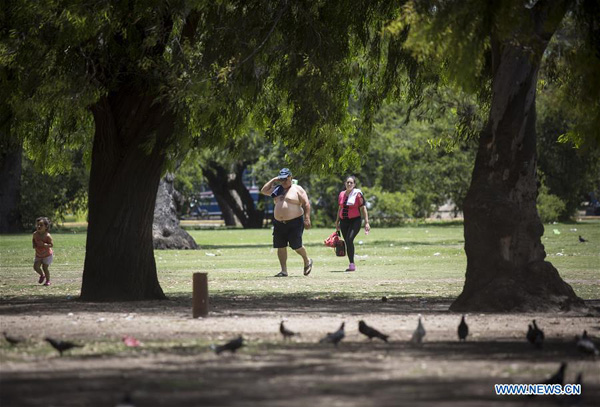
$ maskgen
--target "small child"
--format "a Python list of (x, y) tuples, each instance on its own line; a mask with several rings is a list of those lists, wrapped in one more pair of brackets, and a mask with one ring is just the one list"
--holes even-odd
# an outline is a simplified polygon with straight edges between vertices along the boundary
[(34, 269), (40, 276), (38, 282), (40, 284), (44, 283), (44, 286), (50, 286), (50, 281), (49, 266), (53, 260), (53, 241), (51, 236), (48, 232), (50, 228), (50, 223), (47, 217), (40, 217), (36, 219), (36, 232), (33, 233), (32, 243), (35, 250)]

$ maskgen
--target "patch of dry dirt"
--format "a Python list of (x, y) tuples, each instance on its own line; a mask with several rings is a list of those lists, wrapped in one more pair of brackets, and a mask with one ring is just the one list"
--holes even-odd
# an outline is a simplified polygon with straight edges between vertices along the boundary
[[(69, 300), (0, 302), (1, 330), (26, 339), (25, 343), (12, 348), (3, 340), (0, 349), (0, 402), (1, 406), (113, 406), (128, 392), (138, 406), (393, 406), (568, 405), (600, 405), (600, 370), (598, 359), (577, 353), (573, 337), (585, 329), (594, 337), (600, 336), (600, 320), (596, 302), (588, 302), (590, 312), (555, 314), (475, 314), (466, 316), (472, 333), (466, 343), (458, 343), (455, 332), (461, 316), (447, 311), (450, 302), (446, 299), (427, 301), (393, 298), (388, 301), (317, 300), (299, 296), (264, 299), (241, 297), (211, 297), (211, 312), (208, 318), (191, 319), (191, 297), (182, 297), (166, 301), (134, 303), (85, 303)], [(566, 383), (574, 383), (577, 373), (583, 372), (583, 396), (579, 398), (563, 396), (495, 396), (493, 384), (498, 383), (540, 383), (556, 370), (562, 360), (567, 362)], [(215, 355), (207, 346), (211, 343), (221, 343), (242, 334), (248, 345), (236, 354)], [(534, 317), (545, 331), (546, 341), (543, 351), (535, 350), (525, 340), (527, 325)], [(87, 344), (60, 357), (42, 341), (46, 335)], [(390, 343), (370, 342), (357, 331), (357, 323), (360, 319), (390, 335)], [(338, 348), (317, 342), (326, 333), (337, 329), (342, 321), (346, 321), (346, 337)], [(418, 314), (422, 315), (427, 332), (423, 346), (415, 346), (409, 342)], [(286, 342), (279, 337), (278, 326), (283, 318), (290, 329), (301, 333), (301, 337)], [(121, 342), (122, 335), (132, 335), (144, 343), (140, 348), (126, 348)]]

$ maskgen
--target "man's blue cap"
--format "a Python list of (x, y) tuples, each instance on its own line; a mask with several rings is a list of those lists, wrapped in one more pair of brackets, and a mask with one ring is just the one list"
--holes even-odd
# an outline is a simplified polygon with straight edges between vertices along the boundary
[(291, 171), (287, 168), (282, 168), (279, 173), (278, 178), (280, 179), (284, 179), (290, 176), (291, 175)]

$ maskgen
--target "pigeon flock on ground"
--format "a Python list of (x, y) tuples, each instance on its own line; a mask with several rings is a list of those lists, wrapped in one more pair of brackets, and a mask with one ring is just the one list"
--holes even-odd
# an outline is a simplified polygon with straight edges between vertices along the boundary
[[(586, 330), (584, 330), (581, 336), (575, 335), (575, 342), (577, 351), (584, 355), (600, 356), (600, 352)], [(527, 341), (537, 349), (542, 349), (545, 337), (544, 332), (537, 324), (535, 318), (528, 326), (526, 337)], [(390, 336), (367, 324), (364, 320), (359, 320), (358, 325), (358, 332), (364, 335), (371, 341), (375, 338), (387, 343)], [(222, 345), (211, 345), (211, 349), (218, 355), (226, 351), (234, 353), (240, 348), (244, 346), (244, 338), (241, 335)], [(345, 337), (345, 322), (342, 323), (336, 331), (328, 333), (320, 339), (318, 343), (330, 343), (337, 347)], [(84, 346), (73, 342), (46, 337), (45, 340), (62, 356), (63, 352)], [(422, 344), (426, 333), (422, 318), (419, 313), (416, 327), (411, 336), (410, 342), (416, 344)], [(469, 327), (466, 322), (465, 315), (462, 315), (457, 330), (458, 341), (465, 342), (469, 333)], [(288, 340), (293, 337), (300, 336), (300, 333), (292, 331), (285, 326), (284, 321), (280, 321), (279, 331), (284, 340)], [(5, 339), (12, 347), (24, 343), (25, 339), (9, 335), (6, 331), (2, 333)], [(137, 339), (124, 335), (123, 340), (127, 346), (137, 346), (141, 344)], [(128, 340), (135, 341), (135, 345), (129, 344)]]
[[(577, 351), (582, 354), (597, 357), (600, 353), (595, 344), (589, 336), (585, 329), (581, 336), (575, 336), (575, 342)], [(534, 347), (540, 351), (543, 347), (545, 336), (535, 319), (527, 327), (526, 340)], [(358, 325), (358, 332), (367, 337), (370, 342), (375, 338), (387, 343), (390, 336), (367, 324), (364, 320), (359, 320)], [(245, 345), (243, 336), (239, 336), (221, 345), (214, 344), (209, 347), (218, 355), (224, 352), (234, 353)], [(346, 336), (344, 321), (336, 331), (328, 333), (320, 339), (319, 343), (333, 344), (336, 348)], [(46, 337), (45, 341), (58, 351), (60, 356), (65, 352), (74, 348), (79, 348), (85, 346), (73, 342)], [(421, 315), (419, 313), (416, 327), (409, 341), (414, 344), (422, 345), (426, 332)], [(546, 384), (557, 384), (564, 385), (564, 380), (567, 363), (563, 361), (558, 370), (542, 383)], [(469, 333), (469, 328), (465, 319), (465, 315), (462, 315), (457, 330), (458, 341), (465, 342)], [(295, 336), (300, 336), (300, 334), (288, 329), (282, 320), (278, 330), (285, 341)], [(25, 342), (25, 339), (9, 335), (6, 331), (2, 333), (5, 339), (11, 346), (17, 346)], [(119, 406), (133, 406), (129, 394), (125, 396)], [(581, 384), (583, 375), (579, 371), (575, 384)]]

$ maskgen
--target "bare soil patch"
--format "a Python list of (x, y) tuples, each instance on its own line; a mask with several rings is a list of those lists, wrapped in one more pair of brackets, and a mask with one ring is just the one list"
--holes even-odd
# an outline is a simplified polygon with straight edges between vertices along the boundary
[[(599, 301), (588, 301), (589, 311), (559, 314), (467, 314), (471, 333), (466, 343), (458, 343), (456, 330), (461, 316), (447, 311), (451, 299), (428, 300), (391, 298), (387, 301), (323, 300), (298, 296), (260, 298), (211, 296), (211, 312), (208, 318), (191, 319), (191, 298), (182, 296), (165, 301), (128, 303), (90, 303), (61, 299), (41, 299), (0, 301), (1, 329), (26, 341), (14, 347), (1, 340), (0, 402), (1, 406), (113, 406), (128, 392), (137, 406), (384, 406), (576, 405), (600, 405), (600, 369), (598, 360), (577, 352), (573, 337), (586, 329), (595, 339), (600, 335)], [(567, 396), (496, 396), (493, 385), (497, 383), (541, 383), (557, 369), (561, 361), (568, 362), (566, 383), (574, 383), (577, 374), (583, 371), (583, 397)], [(235, 354), (216, 355), (209, 348), (210, 343), (222, 343), (240, 334), (245, 338), (247, 346)], [(547, 336), (544, 350), (536, 350), (525, 341), (527, 325), (534, 317)], [(86, 345), (60, 357), (42, 339), (47, 336), (74, 341)], [(357, 331), (357, 322), (362, 319), (390, 336), (390, 344), (368, 340)], [(317, 342), (326, 333), (336, 330), (342, 321), (346, 321), (346, 337), (338, 348)], [(418, 314), (422, 315), (427, 332), (424, 344), (417, 346), (409, 342)], [(288, 328), (301, 333), (300, 337), (285, 342), (278, 334), (278, 325), (283, 318)], [(123, 335), (135, 336), (143, 345), (135, 348), (126, 347), (121, 340)]]

